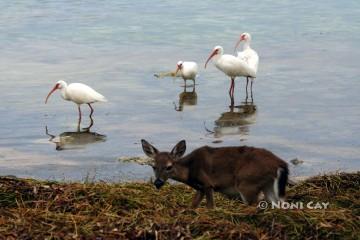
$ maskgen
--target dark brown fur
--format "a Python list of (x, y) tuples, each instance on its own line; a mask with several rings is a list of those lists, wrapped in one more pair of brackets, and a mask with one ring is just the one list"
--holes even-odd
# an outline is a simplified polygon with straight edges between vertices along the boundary
[[(285, 186), (287, 181), (288, 171), (287, 163), (282, 160), (269, 151), (264, 149), (244, 146), (238, 147), (224, 147), (214, 148), (207, 146), (199, 148), (182, 158), (186, 148), (185, 141), (179, 142), (170, 153), (166, 152), (160, 152), (144, 140), (142, 140), (144, 152), (155, 160), (154, 170), (158, 182), (155, 184), (158, 188), (169, 178), (182, 182), (192, 187), (197, 190), (192, 206), (197, 207), (205, 195), (207, 200), (207, 207), (214, 208), (213, 191), (220, 192), (232, 198), (238, 198), (249, 204), (256, 202), (260, 192), (263, 192), (267, 200), (272, 201), (276, 201), (285, 196)], [(275, 188), (275, 184), (278, 189), (277, 194)], [(274, 185), (275, 178), (277, 180)]]

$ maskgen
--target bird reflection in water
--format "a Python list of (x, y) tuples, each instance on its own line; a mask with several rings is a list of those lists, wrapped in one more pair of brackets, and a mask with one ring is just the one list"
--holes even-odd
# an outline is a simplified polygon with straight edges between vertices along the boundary
[(85, 146), (91, 144), (95, 143), (104, 142), (106, 141), (106, 136), (95, 132), (91, 132), (90, 129), (93, 124), (93, 120), (91, 118), (91, 123), (89, 127), (87, 128), (83, 128), (86, 130), (80, 131), (80, 130), (79, 124), (77, 130), (78, 131), (70, 132), (64, 132), (57, 136), (49, 133), (47, 126), (46, 127), (46, 134), (50, 137), (49, 141), (54, 143), (56, 146), (56, 150), (60, 151), (62, 150), (66, 150), (81, 149), (87, 147)]
[[(185, 85), (183, 90), (184, 91), (179, 94), (179, 102), (178, 106), (174, 103), (176, 112), (177, 111), (183, 111), (185, 105), (186, 106), (193, 106), (197, 105), (197, 94), (195, 90), (195, 83), (194, 85), (188, 86)], [(188, 87), (189, 89), (191, 86), (192, 90), (191, 91), (187, 91)]]
[[(229, 107), (230, 111), (222, 113), (220, 117), (215, 121), (215, 125), (213, 133), (215, 138), (221, 137), (225, 135), (248, 135), (250, 130), (250, 126), (256, 122), (256, 116), (257, 108), (253, 101), (252, 97), (250, 102), (247, 97), (244, 102), (237, 106), (232, 105)], [(233, 103), (234, 99), (231, 99), (232, 104)]]

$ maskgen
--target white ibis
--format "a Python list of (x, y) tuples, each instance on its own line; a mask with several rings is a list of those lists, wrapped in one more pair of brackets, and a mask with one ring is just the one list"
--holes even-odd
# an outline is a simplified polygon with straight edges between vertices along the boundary
[(255, 76), (248, 76), (247, 77), (246, 91), (247, 91), (248, 81), (249, 81), (249, 77), (251, 78), (251, 94), (252, 92), (252, 88), (253, 80), (256, 76), (258, 69), (259, 57), (256, 51), (251, 48), (250, 45), (251, 40), (251, 36), (250, 34), (245, 32), (240, 35), (240, 39), (238, 41), (235, 46), (235, 52), (237, 48), (241, 41), (244, 41), (243, 50), (244, 51), (239, 51), (237, 57), (245, 61), (248, 65), (254, 72)]
[(179, 70), (180, 71), (181, 76), (184, 80), (186, 86), (186, 80), (193, 80), (195, 86), (195, 79), (198, 73), (198, 66), (196, 62), (184, 61), (179, 61), (177, 64), (177, 68), (175, 73), (175, 77)]
[(79, 124), (81, 120), (81, 112), (80, 105), (82, 104), (86, 104), (90, 107), (91, 111), (90, 115), (90, 119), (94, 111), (91, 105), (92, 103), (99, 102), (105, 102), (107, 101), (105, 97), (90, 87), (84, 84), (80, 83), (72, 83), (68, 85), (65, 81), (61, 80), (56, 83), (54, 87), (49, 93), (46, 98), (45, 103), (46, 104), (51, 94), (58, 89), (61, 91), (61, 95), (64, 100), (71, 101), (77, 104), (78, 105), (79, 117)]
[(233, 99), (234, 89), (234, 85), (235, 85), (234, 81), (237, 76), (246, 76), (255, 77), (256, 75), (255, 71), (249, 67), (247, 63), (243, 60), (239, 58), (232, 55), (227, 54), (223, 54), (224, 50), (221, 46), (216, 46), (212, 51), (205, 64), (205, 69), (206, 67), (208, 62), (213, 58), (214, 63), (217, 68), (223, 72), (228, 76), (231, 78), (231, 83), (229, 91), (230, 98)]

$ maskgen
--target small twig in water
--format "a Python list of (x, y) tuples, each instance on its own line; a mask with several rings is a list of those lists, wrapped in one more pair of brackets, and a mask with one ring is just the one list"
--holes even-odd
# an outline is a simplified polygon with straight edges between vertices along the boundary
[(213, 134), (216, 132), (212, 131), (206, 127), (206, 121), (204, 121), (203, 124), (205, 129), (208, 133)]

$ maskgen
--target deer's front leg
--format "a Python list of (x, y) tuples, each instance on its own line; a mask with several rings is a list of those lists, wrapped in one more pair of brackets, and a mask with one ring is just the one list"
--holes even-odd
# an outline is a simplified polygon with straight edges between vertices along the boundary
[(206, 202), (206, 207), (210, 209), (214, 208), (215, 206), (213, 198), (213, 189), (211, 188), (206, 188), (205, 191), (206, 198), (207, 204)]
[(199, 190), (197, 190), (193, 198), (192, 204), (192, 208), (197, 208), (201, 202), (204, 196), (204, 192)]
[(206, 198), (207, 204), (206, 202), (206, 207), (209, 208), (214, 208), (215, 204), (214, 203), (213, 196), (213, 192), (214, 184), (212, 180), (209, 177), (204, 171), (201, 171), (199, 174), (199, 178), (200, 182), (202, 182), (204, 186), (204, 191)]

